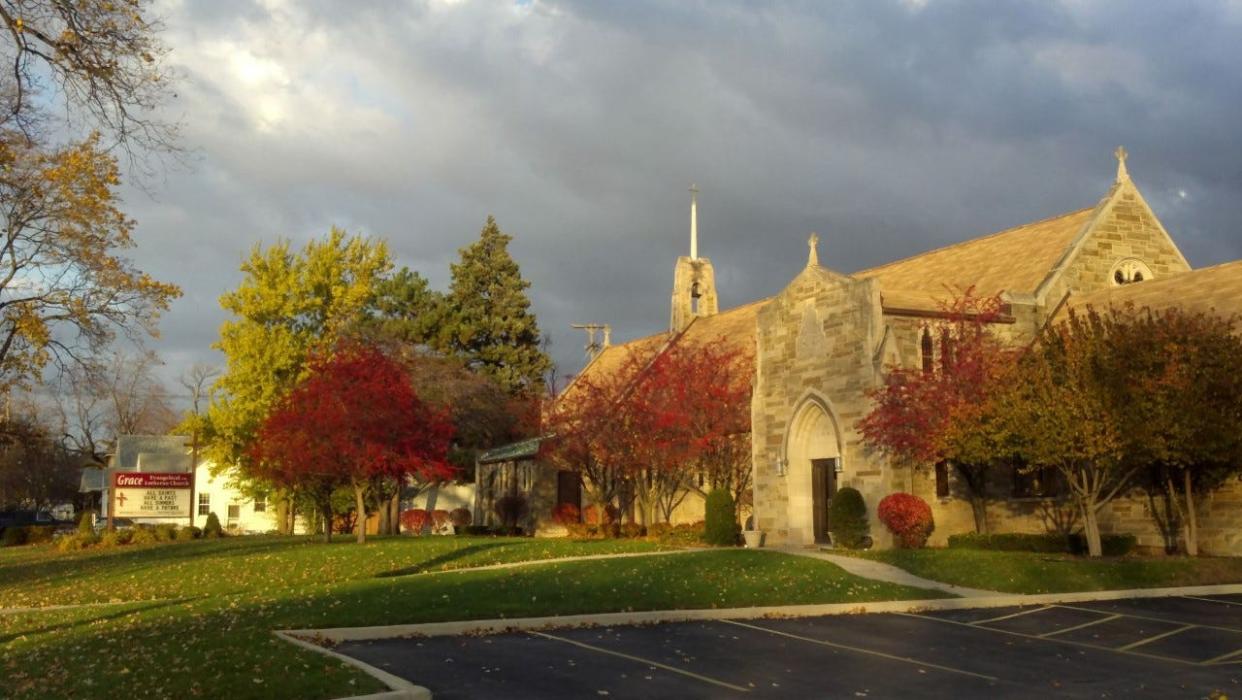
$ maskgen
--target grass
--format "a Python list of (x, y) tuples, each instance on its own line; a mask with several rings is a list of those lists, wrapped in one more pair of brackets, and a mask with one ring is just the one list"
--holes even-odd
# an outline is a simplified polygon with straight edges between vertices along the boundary
[(374, 680), (348, 667), (275, 639), (270, 630), (655, 609), (840, 602), (937, 597), (942, 593), (861, 580), (826, 562), (766, 552), (715, 550), (670, 556), (555, 563), (520, 569), (449, 571), (455, 568), (577, 555), (660, 550), (660, 546), (636, 540), (586, 541), (491, 538), (385, 538), (360, 546), (345, 542), (326, 545), (300, 538), (255, 537), (64, 554), (43, 546), (0, 550), (0, 607), (128, 601), (119, 605), (0, 615), (0, 687), (5, 697), (336, 697), (382, 690)]
[(970, 587), (1014, 593), (1050, 593), (1237, 583), (1242, 583), (1242, 558), (1126, 557), (1093, 559), (1071, 555), (956, 548), (952, 549), (888, 550), (859, 553), (863, 557), (895, 565), (916, 575), (942, 582)]

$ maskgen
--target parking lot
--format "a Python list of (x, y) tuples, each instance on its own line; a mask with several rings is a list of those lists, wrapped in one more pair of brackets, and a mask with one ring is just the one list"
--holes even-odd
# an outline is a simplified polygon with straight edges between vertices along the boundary
[(916, 614), (885, 614), (677, 623), (512, 633), (502, 635), (382, 640), (341, 644), (337, 650), (431, 689), (436, 698), (707, 698), (740, 696), (771, 697), (1207, 697), (1219, 692), (1237, 697), (1242, 689), (1242, 595), (1143, 599), (1029, 607), (962, 610)]

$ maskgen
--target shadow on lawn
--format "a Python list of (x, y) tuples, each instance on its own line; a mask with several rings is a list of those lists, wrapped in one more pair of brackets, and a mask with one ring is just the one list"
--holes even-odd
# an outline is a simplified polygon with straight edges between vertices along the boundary
[(164, 564), (210, 556), (214, 558), (246, 556), (298, 544), (306, 539), (299, 537), (264, 538), (246, 542), (241, 536), (214, 540), (197, 540), (190, 542), (167, 542), (149, 545), (132, 545), (121, 548), (92, 548), (83, 553), (66, 555), (42, 560), (22, 560), (0, 565), (0, 579), (5, 585), (40, 579), (53, 580), (65, 575), (102, 576), (118, 570), (127, 571), (138, 565)]
[[(183, 605), (207, 596), (192, 597), (155, 601), (149, 604), (130, 607), (106, 614), (91, 616), (67, 622), (25, 630), (7, 635), (0, 635), (0, 644), (4, 644), (18, 638), (32, 634), (45, 634), (93, 624), (109, 620), (113, 620), (148, 611), (176, 605)], [(22, 614), (38, 614), (37, 610)]]
[(513, 546), (513, 542), (490, 542), (474, 544), (447, 552), (410, 567), (376, 573), (374, 578), (384, 578), (397, 577), (448, 569), (445, 565), (481, 552)]

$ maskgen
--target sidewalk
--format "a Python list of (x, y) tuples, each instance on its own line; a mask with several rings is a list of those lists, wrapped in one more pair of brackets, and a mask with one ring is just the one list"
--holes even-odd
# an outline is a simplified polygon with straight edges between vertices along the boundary
[(764, 550), (817, 559), (835, 564), (851, 574), (873, 580), (919, 588), (942, 590), (962, 597), (971, 598), (1007, 595), (1000, 592), (959, 586), (935, 581), (917, 576), (897, 567), (880, 562), (849, 556), (831, 554), (822, 550), (796, 547), (782, 547), (780, 548), (764, 548), (759, 551)]

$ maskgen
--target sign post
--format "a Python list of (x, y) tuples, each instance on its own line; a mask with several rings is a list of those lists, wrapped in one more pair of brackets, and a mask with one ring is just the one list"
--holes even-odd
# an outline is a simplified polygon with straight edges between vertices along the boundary
[(113, 477), (110, 517), (114, 514), (118, 517), (166, 518), (180, 518), (188, 516), (191, 511), (191, 492), (193, 479), (190, 473), (116, 472)]

